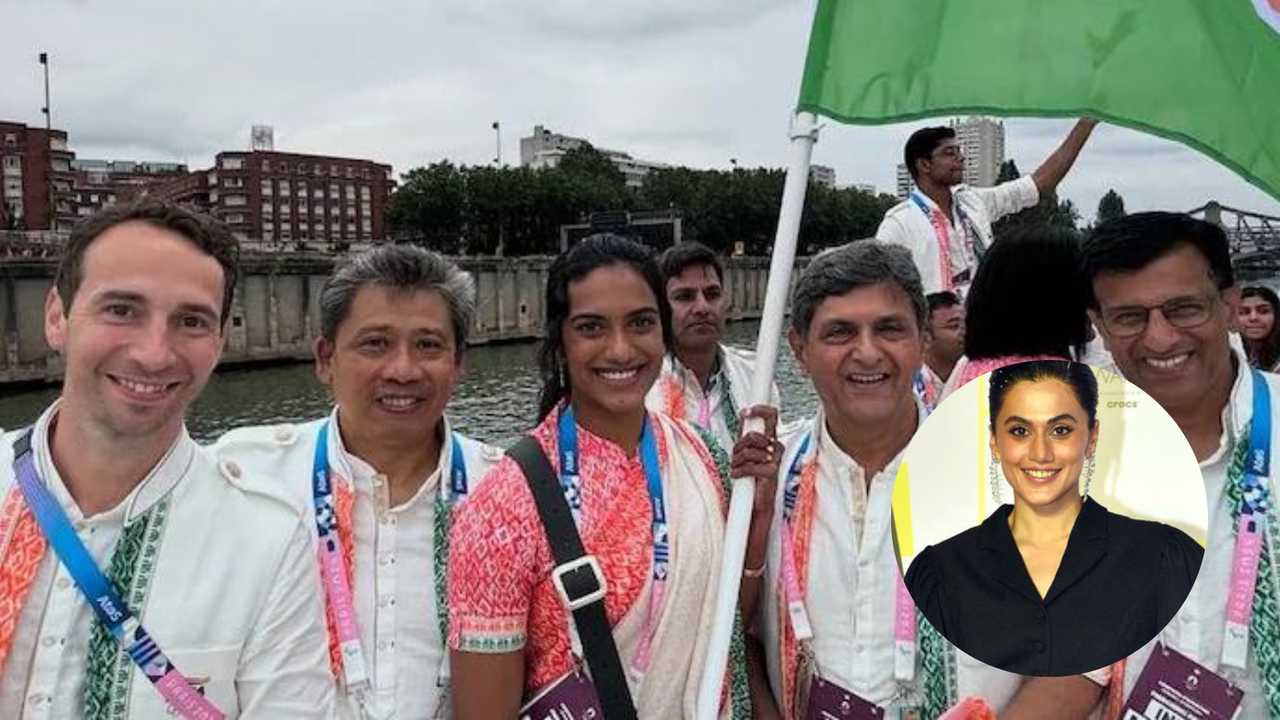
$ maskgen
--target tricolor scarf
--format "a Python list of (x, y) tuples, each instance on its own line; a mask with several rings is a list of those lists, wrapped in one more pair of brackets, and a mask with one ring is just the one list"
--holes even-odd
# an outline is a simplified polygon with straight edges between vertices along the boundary
[[(4, 668), (23, 609), (36, 575), (49, 545), (16, 483), (10, 487), (0, 511), (0, 569), (0, 671)], [(125, 525), (112, 553), (105, 573), (120, 596), (138, 617), (140, 622), (145, 621), (145, 607), (168, 515), (169, 501), (167, 496), (140, 517)], [(92, 620), (84, 690), (85, 716), (88, 720), (122, 720), (128, 716), (134, 664), (104, 625), (96, 617)]]
[[(437, 492), (435, 504), (435, 521), (433, 531), (433, 564), (434, 570), (433, 585), (436, 597), (437, 619), (442, 639), (448, 638), (448, 617), (446, 580), (452, 505)], [(350, 591), (354, 594), (354, 534), (353, 519), (354, 495), (349, 482), (339, 474), (334, 472), (334, 508), (339, 542)], [(340, 681), (344, 677), (341, 647), (333, 607), (326, 601), (326, 617), (331, 673)], [(446, 482), (447, 478), (441, 476), (440, 482)], [(451, 449), (445, 444), (444, 453)]]
[[(798, 583), (803, 593), (807, 585), (810, 542), (817, 507), (817, 488), (818, 454), (816, 450), (802, 466), (794, 514), (791, 520), (792, 543)], [(781, 646), (782, 660), (781, 664), (782, 688), (781, 708), (786, 712), (795, 707), (800, 673), (800, 648), (795, 636), (795, 631), (790, 619), (783, 573), (779, 572), (775, 594), (782, 641)]]
[[(917, 634), (922, 677), (924, 717), (937, 718), (956, 703), (958, 697), (954, 653), (948, 642), (917, 612)], [(794, 513), (791, 522), (792, 543), (798, 584), (803, 593), (807, 587), (811, 535), (816, 517), (818, 496), (817, 490), (818, 452), (816, 448), (802, 466)], [(795, 707), (801, 678), (801, 652), (788, 611), (783, 572), (779, 572), (775, 595), (781, 635), (781, 673), (782, 688), (781, 709), (788, 718)]]
[[(1280, 598), (1275, 597), (1272, 591), (1274, 580), (1271, 575), (1276, 571), (1265, 548), (1259, 564), (1249, 635), (1250, 645), (1263, 687), (1262, 703), (1271, 717), (1280, 717)], [(1232, 509), (1233, 526), (1240, 513), (1242, 491), (1249, 445), (1247, 432), (1233, 449), (1229, 467), (1226, 494)], [(1111, 667), (1111, 676), (1105, 717), (1109, 720), (1117, 720), (1122, 717), (1127, 659), (1122, 659)], [(1277, 536), (1274, 523), (1279, 519), (1273, 505), (1269, 512), (1266, 543), (1271, 544)]]
[[(672, 356), (667, 359), (670, 364), (670, 372), (664, 368), (657, 382), (660, 389), (662, 404), (661, 411), (668, 415), (685, 420), (709, 431), (711, 430), (709, 419), (704, 426), (702, 419), (688, 415), (685, 388), (691, 384), (698, 388), (698, 393), (705, 393), (693, 373), (683, 366), (676, 357)], [(717, 391), (723, 393), (723, 401), (720, 406), (721, 414), (731, 436), (738, 437), (740, 430), (727, 361), (722, 358), (719, 364), (718, 383)], [(727, 452), (730, 448), (722, 448)]]

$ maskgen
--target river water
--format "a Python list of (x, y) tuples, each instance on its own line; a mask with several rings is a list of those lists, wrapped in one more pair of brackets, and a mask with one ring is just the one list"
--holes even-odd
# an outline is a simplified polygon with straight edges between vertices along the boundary
[[(316, 380), (309, 363), (224, 371), (216, 374), (189, 414), (188, 425), (193, 436), (202, 441), (211, 440), (230, 428), (246, 425), (304, 421), (327, 413), (331, 402), (327, 389)], [(530, 427), (535, 419), (538, 384), (534, 343), (493, 346), (478, 346), (468, 349), (465, 375), (447, 409), (455, 428), (471, 437), (505, 446)], [(802, 376), (785, 342), (779, 356), (776, 379), (783, 401), (783, 417), (788, 420), (805, 417), (816, 409), (816, 398), (807, 380)], [(57, 396), (56, 388), (13, 393), (0, 390), (0, 428), (12, 428), (29, 423)], [(727, 327), (726, 344), (748, 348), (755, 344), (759, 326), (758, 322), (737, 322)]]

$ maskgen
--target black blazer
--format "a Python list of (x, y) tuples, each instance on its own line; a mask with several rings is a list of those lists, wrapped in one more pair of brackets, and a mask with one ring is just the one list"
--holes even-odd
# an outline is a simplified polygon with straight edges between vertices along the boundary
[(930, 623), (959, 649), (992, 666), (1021, 675), (1056, 676), (1080, 674), (1108, 666), (1142, 647), (1160, 632), (1181, 607), (1199, 572), (1204, 549), (1183, 532), (1161, 523), (1136, 520), (1111, 513), (1090, 498), (1084, 504), (1072, 530), (1059, 568), (1045, 597), (1041, 598), (1027, 571), (1006, 521), (1014, 506), (1002, 505), (984, 523), (920, 552), (911, 564), (904, 581), (918, 606)]

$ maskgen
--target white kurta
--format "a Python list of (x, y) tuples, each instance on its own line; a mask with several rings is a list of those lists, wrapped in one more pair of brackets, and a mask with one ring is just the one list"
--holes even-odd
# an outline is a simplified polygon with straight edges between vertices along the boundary
[[(754, 373), (754, 353), (724, 345), (720, 345), (720, 371), (712, 377), (708, 388), (704, 391), (695, 374), (670, 353), (664, 358), (660, 377), (646, 396), (646, 406), (650, 411), (669, 412), (664, 385), (669, 382), (680, 388), (684, 403), (683, 419), (699, 426), (699, 408), (706, 402), (708, 423), (703, 429), (708, 430), (726, 452), (731, 452), (736, 440), (724, 416), (726, 403), (731, 402), (738, 412), (751, 405), (751, 386)], [(780, 394), (775, 383), (771, 388), (770, 405), (780, 409)]]
[[(989, 249), (994, 241), (992, 224), (1006, 215), (1035, 205), (1039, 200), (1039, 192), (1031, 175), (1023, 177), (989, 188), (962, 187), (953, 190), (953, 201), (971, 222), (963, 222), (956, 218), (948, 218), (950, 245), (950, 274), (954, 276), (976, 267), (977, 262), (971, 249), (976, 242)], [(889, 209), (875, 235), (881, 241), (906, 247), (920, 271), (925, 294), (945, 290), (944, 275), (941, 267), (938, 238), (931, 220), (915, 203), (908, 199)], [(932, 200), (920, 193), (927, 207), (932, 211), (938, 208)]]
[[(1198, 578), (1181, 610), (1157, 638), (1129, 658), (1125, 676), (1126, 700), (1147, 662), (1156, 640), (1162, 641), (1215, 672), (1219, 671), (1225, 627), (1225, 615), (1235, 538), (1230, 503), (1226, 494), (1229, 464), (1234, 447), (1246, 435), (1253, 413), (1254, 384), (1245, 355), (1233, 345), (1233, 353), (1238, 366), (1228, 406), (1222, 410), (1223, 433), (1217, 450), (1200, 465), (1207, 495), (1209, 518), (1206, 548)], [(1239, 718), (1266, 717), (1263, 687), (1255, 657), (1251, 648), (1248, 658), (1248, 667), (1242, 683), (1245, 693)], [(1280, 450), (1280, 376), (1264, 373), (1271, 397), (1272, 461), (1271, 498), (1280, 497), (1280, 483), (1276, 482), (1277, 454)], [(1264, 555), (1262, 561), (1272, 563), (1272, 578), (1280, 578), (1280, 549), (1272, 545), (1271, 558)], [(1274, 530), (1271, 538), (1280, 537)]]
[[(354, 568), (353, 597), (372, 689), (364, 704), (364, 715), (356, 698), (339, 689), (342, 718), (449, 718), (447, 651), (439, 631), (435, 593), (434, 534), (436, 519), (435, 494), (448, 492), (453, 459), (449, 440), (442, 446), (439, 463), (414, 496), (399, 505), (390, 506), (387, 476), (345, 449), (334, 410), (327, 454), (332, 469), (353, 491)], [(214, 445), (219, 458), (238, 462), (254, 475), (279, 486), (306, 515), (313, 540), (316, 536), (311, 481), (314, 447), (323, 419), (297, 426), (285, 425), (244, 428), (228, 432)], [(502, 456), (501, 450), (459, 435), (470, 491)], [(445, 438), (450, 437), (449, 422), (445, 420)]]
[[(51, 460), (47, 433), (57, 405), (44, 412), (34, 427), (32, 445), (37, 469), (103, 572), (123, 527), (169, 497), (170, 504), (145, 608), (133, 608), (152, 637), (188, 680), (202, 680), (206, 697), (229, 718), (321, 718), (331, 716), (334, 696), (328, 668), (317, 565), (308, 531), (297, 512), (281, 498), (245, 486), (239, 467), (217, 463), (184, 432), (165, 457), (118, 507), (86, 519), (76, 506)], [(0, 718), (81, 718), (92, 611), (51, 547), (44, 556), (25, 603), (0, 682)], [(171, 719), (163, 699), (142, 673), (132, 667), (129, 697), (129, 718)], [(14, 482), (13, 447), (17, 432), (0, 439), (0, 493), (7, 493)]]

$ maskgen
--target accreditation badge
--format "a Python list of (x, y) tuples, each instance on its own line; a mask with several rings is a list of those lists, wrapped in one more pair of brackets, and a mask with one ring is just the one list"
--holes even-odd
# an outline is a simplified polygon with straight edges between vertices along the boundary
[(1243, 691), (1228, 680), (1162, 643), (1157, 643), (1128, 700), (1121, 715), (1122, 720), (1231, 720), (1243, 700)]
[(602, 720), (604, 716), (593, 681), (580, 668), (576, 668), (541, 691), (519, 711), (519, 720)]

